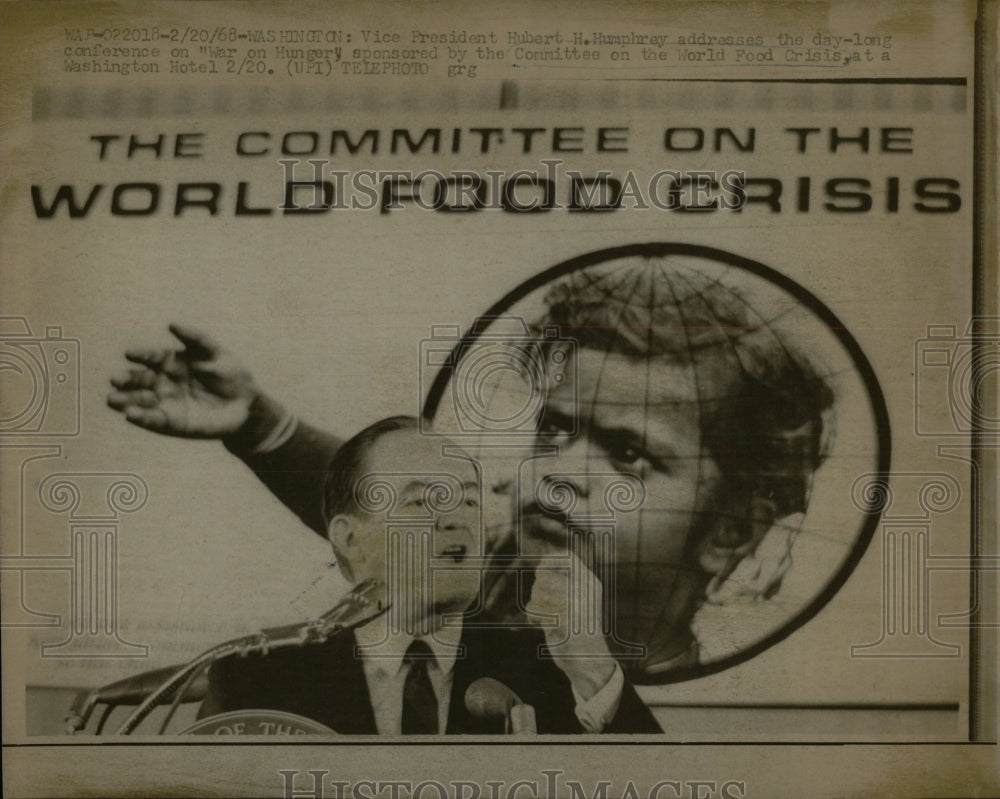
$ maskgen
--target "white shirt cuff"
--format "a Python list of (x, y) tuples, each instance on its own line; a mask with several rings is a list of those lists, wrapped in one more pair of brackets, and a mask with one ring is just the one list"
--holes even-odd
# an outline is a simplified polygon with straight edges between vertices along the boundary
[(573, 692), (576, 702), (575, 713), (586, 733), (599, 733), (607, 726), (617, 713), (624, 688), (624, 675), (620, 665), (616, 663), (614, 670), (607, 683), (593, 696), (588, 700), (584, 700), (574, 687)]
[(295, 431), (298, 425), (298, 419), (283, 408), (282, 416), (275, 428), (259, 443), (254, 447), (251, 454), (257, 455), (270, 453), (287, 442)]

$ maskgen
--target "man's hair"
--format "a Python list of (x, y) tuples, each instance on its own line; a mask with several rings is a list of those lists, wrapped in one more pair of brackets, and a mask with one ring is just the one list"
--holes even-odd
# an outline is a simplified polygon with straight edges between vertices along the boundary
[[(829, 439), (830, 411), (834, 402), (834, 390), (814, 363), (754, 310), (739, 292), (689, 266), (676, 265), (659, 258), (637, 258), (632, 263), (580, 270), (550, 288), (545, 298), (547, 311), (540, 324), (559, 325), (561, 335), (576, 339), (580, 346), (620, 354), (648, 362), (657, 358), (693, 369), (699, 396), (702, 440), (724, 473), (728, 489), (771, 499), (778, 517), (805, 510), (812, 477), (825, 456), (823, 442)], [(769, 309), (775, 317), (781, 309)]]
[(363, 465), (365, 455), (374, 443), (385, 434), (400, 430), (417, 430), (419, 426), (416, 417), (401, 415), (381, 420), (367, 427), (350, 439), (339, 448), (327, 468), (324, 495), (324, 518), (327, 524), (338, 515), (362, 512), (357, 500), (356, 492), (358, 481), (364, 476)]

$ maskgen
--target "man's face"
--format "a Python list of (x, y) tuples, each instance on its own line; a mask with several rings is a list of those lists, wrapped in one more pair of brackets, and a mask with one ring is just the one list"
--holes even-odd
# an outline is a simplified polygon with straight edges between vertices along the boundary
[[(566, 380), (549, 394), (538, 443), (558, 445), (558, 456), (533, 458), (522, 465), (520, 479), (521, 551), (542, 550), (557, 554), (575, 537), (587, 542), (592, 566), (603, 584), (617, 643), (646, 645), (645, 663), (651, 665), (678, 654), (674, 650), (689, 643), (689, 622), (703, 595), (709, 575), (698, 565), (699, 543), (718, 522), (713, 514), (721, 481), (720, 470), (702, 442), (700, 394), (706, 391), (692, 365), (672, 365), (662, 359), (641, 360), (581, 347), (575, 359), (576, 381)], [(577, 501), (562, 515), (552, 509), (559, 482), (571, 486)], [(624, 481), (640, 487), (641, 505), (636, 510), (625, 494), (615, 493), (614, 484)], [(578, 387), (578, 398), (573, 396), (574, 382)]]
[(341, 547), (356, 580), (375, 578), (385, 581), (395, 614), (405, 614), (404, 623), (418, 622), (430, 614), (464, 610), (479, 593), (479, 574), (460, 567), (464, 560), (480, 556), (479, 480), (471, 462), (459, 457), (444, 457), (441, 448), (450, 442), (424, 436), (414, 430), (398, 430), (382, 435), (366, 452), (359, 486), (376, 510), (352, 514), (354, 537)]

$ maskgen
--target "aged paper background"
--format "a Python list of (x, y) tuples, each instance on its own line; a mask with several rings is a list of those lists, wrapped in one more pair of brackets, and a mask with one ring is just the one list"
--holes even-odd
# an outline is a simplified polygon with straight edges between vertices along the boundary
[[(966, 2), (501, 4), (145, 3), (3, 3), (2, 128), (3, 429), (0, 433), (2, 503), (4, 770), (5, 795), (284, 795), (311, 785), (308, 769), (328, 771), (327, 781), (456, 780), (535, 783), (546, 796), (545, 769), (560, 769), (590, 794), (605, 779), (611, 797), (674, 780), (660, 795), (723, 796), (824, 795), (997, 795), (995, 410), (996, 324), (974, 342), (970, 321), (996, 313), (995, 206), (979, 206), (995, 176), (994, 92), (977, 88), (995, 69), (996, 6)], [(775, 645), (736, 666), (682, 682), (639, 689), (666, 732), (652, 740), (561, 740), (521, 746), (465, 741), (432, 746), (349, 741), (230, 745), (151, 736), (111, 747), (62, 736), (62, 717), (76, 691), (186, 660), (227, 637), (322, 613), (345, 588), (325, 543), (300, 524), (218, 442), (169, 439), (130, 426), (104, 404), (107, 382), (130, 345), (168, 345), (171, 320), (202, 326), (242, 357), (267, 390), (312, 424), (347, 436), (383, 415), (419, 412), (425, 384), (419, 348), (436, 324), (463, 328), (520, 284), (560, 262), (606, 248), (653, 242), (700, 244), (758, 262), (792, 279), (836, 314), (872, 366), (889, 412), (893, 501), (843, 586), (815, 616)], [(452, 215), (415, 207), (288, 214), (281, 211), (288, 158), (301, 160), (295, 179), (310, 180), (312, 157), (326, 170), (545, 170), (541, 159), (562, 158), (560, 170), (648, 177), (658, 170), (738, 170), (758, 179), (757, 197), (781, 185), (781, 201), (751, 203), (740, 212), (687, 213), (658, 208), (518, 214), (497, 207)], [(839, 529), (854, 481), (875, 470), (870, 419), (848, 416), (813, 519), (827, 518), (834, 564), (847, 557), (858, 530)], [(178, 207), (178, 183), (218, 184), (218, 208)], [(334, 130), (357, 136), (380, 130), (380, 150), (330, 151)], [(54, 199), (60, 186), (73, 186), (81, 209), (96, 184), (103, 186), (76, 219)], [(428, 128), (443, 131), (440, 153), (411, 147)], [(813, 597), (808, 550), (798, 562), (803, 602)], [(925, 359), (929, 327), (952, 361)], [(81, 499), (64, 501), (52, 485), (64, 479)], [(628, 144), (600, 143), (598, 129), (614, 129)], [(391, 151), (392, 130), (410, 131), (410, 144)], [(579, 129), (556, 148), (554, 128)], [(529, 144), (512, 129), (542, 129)], [(839, 198), (826, 182), (850, 178)], [(502, 141), (472, 129), (509, 131)], [(754, 129), (753, 150), (736, 148)], [(278, 770), (302, 772), (292, 784)]]

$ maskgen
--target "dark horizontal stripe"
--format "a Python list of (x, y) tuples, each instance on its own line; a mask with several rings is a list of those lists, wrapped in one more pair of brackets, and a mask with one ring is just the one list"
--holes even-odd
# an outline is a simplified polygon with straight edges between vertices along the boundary
[[(674, 82), (731, 83), (788, 83), (811, 84), (854, 84), (863, 85), (867, 84), (890, 85), (932, 85), (967, 86), (967, 79), (962, 77), (940, 78), (789, 78), (783, 79), (773, 78), (600, 78), (596, 80), (615, 81)], [(592, 78), (581, 78), (577, 80), (595, 80)]]

